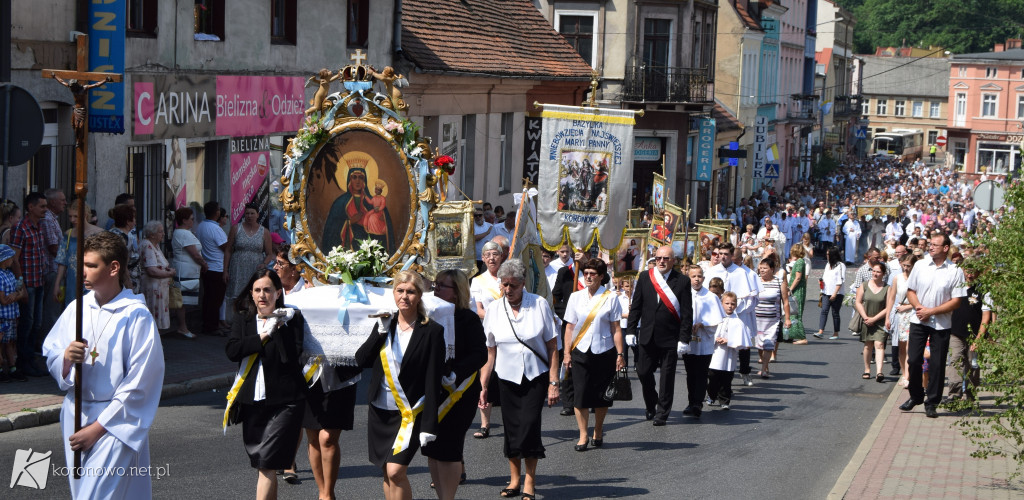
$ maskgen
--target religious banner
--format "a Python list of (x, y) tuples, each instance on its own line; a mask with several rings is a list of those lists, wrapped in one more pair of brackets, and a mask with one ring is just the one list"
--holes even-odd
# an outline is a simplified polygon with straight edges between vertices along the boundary
[(543, 244), (547, 249), (555, 249), (565, 242), (577, 248), (586, 248), (596, 239), (599, 245), (606, 248), (618, 248), (626, 224), (627, 210), (630, 206), (633, 159), (633, 130), (635, 112), (631, 110), (545, 105), (542, 114), (542, 153), (540, 167), (539, 219)]
[(714, 146), (716, 131), (716, 121), (712, 118), (699, 118), (697, 153), (695, 180), (710, 182), (713, 165)]
[(766, 154), (767, 146), (767, 133), (768, 129), (767, 122), (767, 118), (763, 116), (756, 116), (755, 121), (754, 131), (755, 129), (753, 155), (753, 170), (752, 179), (765, 179)]
[(666, 182), (664, 176), (657, 174), (653, 174), (653, 179), (651, 203), (654, 214), (660, 214), (664, 209), (666, 198)]
[(643, 252), (646, 245), (648, 233), (647, 229), (627, 229), (624, 234), (621, 243), (614, 253), (613, 271), (615, 276), (630, 275), (634, 275), (643, 268)]
[(668, 232), (667, 242), (671, 242), (674, 234), (681, 226), (682, 216), (683, 212), (683, 208), (666, 201), (663, 216), (664, 224)]
[(429, 231), (428, 241), (429, 257), (424, 266), (424, 275), (433, 281), (438, 272), (451, 269), (458, 269), (470, 276), (476, 274), (477, 270), (475, 259), (475, 246), (473, 228), (473, 217), (474, 209), (471, 201), (449, 201), (437, 205), (432, 213), (433, 230)]
[[(126, 5), (128, 0), (106, 0), (89, 2), (89, 27), (88, 31), (89, 51), (89, 70), (123, 74), (125, 70)], [(125, 130), (124, 115), (124, 103), (125, 99), (123, 82), (109, 82), (90, 91), (88, 122), (90, 132), (96, 132), (122, 134)]]
[(265, 186), (269, 171), (270, 142), (266, 136), (232, 138), (230, 142), (231, 192), (231, 205), (229, 217), (233, 224), (242, 220), (246, 204), (254, 201), (261, 205), (259, 212), (261, 219), (259, 223), (263, 224), (269, 209), (269, 188)]
[(641, 228), (642, 225), (644, 209), (642, 208), (634, 208), (628, 210), (628, 228)]
[(698, 233), (697, 242), (697, 248), (699, 252), (699, 256), (694, 257), (695, 261), (709, 260), (711, 251), (721, 243), (728, 241), (728, 227), (716, 226), (712, 225), (696, 224)]
[(672, 235), (671, 230), (667, 227), (664, 215), (653, 216), (649, 232), (649, 242), (652, 242), (663, 245), (671, 242)]

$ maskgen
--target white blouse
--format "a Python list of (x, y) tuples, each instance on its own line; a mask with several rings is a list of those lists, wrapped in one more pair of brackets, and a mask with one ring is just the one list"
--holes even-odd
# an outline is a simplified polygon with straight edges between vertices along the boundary
[(476, 310), (476, 303), (481, 303), (485, 311), (492, 301), (496, 299), (495, 292), (499, 298), (502, 295), (500, 285), (496, 277), (492, 276), (487, 270), (472, 279), (470, 289), (470, 305), (472, 310)]
[[(393, 318), (392, 321), (397, 334), (392, 343), (392, 351), (389, 357), (394, 359), (398, 373), (393, 374), (397, 382), (397, 378), (401, 371), (403, 358), (406, 351), (411, 340), (415, 326), (406, 331), (397, 328), (397, 318)], [(395, 411), (399, 410), (387, 381), (387, 377), (381, 377), (381, 389), (375, 399), (371, 404), (376, 407), (382, 409)], [(390, 335), (389, 331), (386, 335)]]
[[(841, 287), (845, 279), (846, 267), (844, 263), (837, 263), (836, 267), (832, 268), (827, 264), (823, 270), (822, 280), (824, 281), (824, 294), (829, 296), (835, 291), (837, 286)], [(842, 292), (841, 288), (840, 289), (839, 294), (843, 293)]]
[[(586, 353), (601, 354), (614, 347), (612, 324), (621, 320), (622, 312), (617, 298), (613, 292), (609, 292), (609, 296), (601, 306), (590, 325), (584, 333), (577, 346), (580, 351)], [(585, 289), (572, 293), (567, 303), (563, 320), (568, 324), (573, 324), (575, 328), (574, 337), (570, 342), (574, 341), (576, 336), (594, 307), (600, 302), (602, 294), (606, 291), (606, 287), (600, 286), (593, 297), (589, 297), (589, 291)]]
[(486, 335), (486, 345), (497, 349), (494, 372), (503, 380), (518, 384), (525, 378), (530, 381), (550, 370), (547, 359), (541, 359), (517, 340), (516, 336), (544, 357), (548, 355), (547, 342), (557, 337), (559, 331), (556, 327), (553, 313), (546, 300), (534, 294), (524, 291), (518, 316), (515, 315), (505, 298), (492, 301), (487, 307), (483, 324)]

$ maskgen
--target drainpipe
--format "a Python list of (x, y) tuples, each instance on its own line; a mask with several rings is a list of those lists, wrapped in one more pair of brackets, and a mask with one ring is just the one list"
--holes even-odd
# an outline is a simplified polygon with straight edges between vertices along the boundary
[(394, 48), (393, 53), (397, 56), (401, 56), (403, 52), (401, 42), (402, 16), (402, 0), (395, 0), (395, 7), (393, 17), (393, 42)]

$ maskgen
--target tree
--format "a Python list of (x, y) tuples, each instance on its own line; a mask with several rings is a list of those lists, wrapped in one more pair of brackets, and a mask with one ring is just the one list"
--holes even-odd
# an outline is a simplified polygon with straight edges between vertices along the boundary
[(1002, 43), (1007, 38), (1019, 36), (1024, 28), (1024, 3), (1017, 0), (838, 0), (839, 4), (853, 12), (856, 22), (853, 38), (857, 53), (874, 53), (877, 46), (916, 47), (940, 46), (953, 54), (991, 51), (994, 43)]
[[(965, 267), (980, 272), (976, 285), (981, 292), (990, 294), (996, 318), (989, 328), (986, 338), (975, 342), (982, 368), (981, 385), (974, 390), (975, 394), (992, 394), (994, 398), (991, 403), (981, 401), (953, 403), (950, 408), (957, 410), (972, 410), (957, 422), (963, 433), (979, 448), (971, 454), (976, 457), (1003, 456), (1013, 459), (1019, 467), (1013, 476), (1020, 474), (1024, 465), (1024, 386), (1021, 382), (1024, 378), (1024, 251), (1024, 215), (1019, 211), (1010, 211), (1002, 218), (998, 227), (986, 234), (977, 236), (971, 245), (984, 250), (983, 254), (965, 261)], [(1006, 193), (1006, 207), (1024, 207), (1024, 183), (1015, 180)]]

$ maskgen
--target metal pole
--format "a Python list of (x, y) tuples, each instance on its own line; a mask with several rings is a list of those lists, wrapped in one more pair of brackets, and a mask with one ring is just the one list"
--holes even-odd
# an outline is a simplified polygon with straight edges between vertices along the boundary
[(7, 181), (8, 167), (10, 152), (10, 128), (11, 100), (10, 95), (11, 89), (11, 85), (4, 85), (4, 98), (5, 102), (4, 123), (4, 142), (3, 169), (2, 190), (3, 200), (7, 200)]

